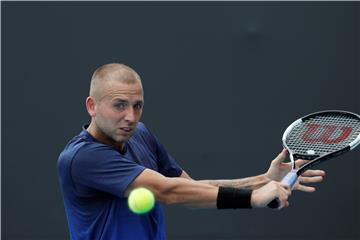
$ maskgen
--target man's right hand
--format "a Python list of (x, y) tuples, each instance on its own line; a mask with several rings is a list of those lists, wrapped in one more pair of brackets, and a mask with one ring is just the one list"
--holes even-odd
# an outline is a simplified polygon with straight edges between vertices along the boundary
[(268, 203), (269, 203), (276, 198), (278, 198), (280, 202), (279, 209), (286, 207), (290, 206), (289, 205), (288, 199), (291, 194), (291, 190), (289, 185), (286, 185), (282, 183), (274, 181), (271, 181), (265, 185), (260, 188), (253, 190), (251, 197), (251, 204), (253, 208), (262, 208), (267, 207)]

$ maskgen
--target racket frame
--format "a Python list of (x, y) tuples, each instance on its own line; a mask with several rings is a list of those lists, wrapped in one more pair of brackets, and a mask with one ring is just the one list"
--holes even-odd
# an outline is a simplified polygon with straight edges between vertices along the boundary
[[(340, 110), (324, 110), (326, 111), (321, 111), (309, 114), (303, 117), (298, 119), (288, 126), (284, 133), (282, 137), (282, 143), (284, 147), (288, 150), (290, 159), (292, 164), (292, 169), (297, 171), (296, 172), (299, 177), (304, 171), (321, 163), (331, 158), (335, 157), (353, 149), (360, 144), (360, 134), (350, 143), (345, 147), (337, 151), (322, 155), (312, 154), (304, 155), (306, 154), (294, 154), (289, 148), (286, 143), (286, 139), (291, 130), (297, 125), (302, 123), (308, 119), (320, 114), (329, 113), (340, 113), (340, 114), (356, 116), (360, 121), (360, 115), (351, 112)], [(304, 164), (300, 168), (296, 169), (295, 159), (300, 159), (309, 160), (309, 162)]]
[[(281, 182), (288, 185), (292, 188), (295, 183), (300, 175), (308, 169), (313, 167), (329, 159), (337, 156), (349, 151), (353, 149), (360, 144), (360, 134), (350, 143), (345, 147), (337, 151), (322, 155), (314, 154), (294, 154), (289, 148), (286, 143), (286, 138), (292, 129), (297, 125), (302, 123), (308, 119), (320, 114), (329, 113), (338, 113), (346, 115), (351, 115), (357, 117), (360, 121), (360, 115), (351, 112), (340, 110), (324, 110), (326, 111), (321, 111), (310, 114), (296, 120), (291, 124), (287, 128), (284, 132), (282, 139), (283, 147), (285, 147), (289, 153), (289, 157), (291, 161), (292, 169), (282, 180)], [(280, 200), (276, 198), (267, 205), (271, 208), (278, 208), (280, 204)], [(299, 168), (296, 169), (295, 159), (299, 159), (310, 160)]]

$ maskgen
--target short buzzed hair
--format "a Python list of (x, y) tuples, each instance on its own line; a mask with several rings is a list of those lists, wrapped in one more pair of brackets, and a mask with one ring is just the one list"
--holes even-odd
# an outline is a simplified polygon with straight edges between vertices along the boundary
[(112, 63), (106, 64), (101, 66), (95, 70), (93, 74), (91, 79), (90, 90), (90, 96), (96, 98), (100, 95), (101, 89), (104, 84), (114, 80), (116, 80), (126, 84), (133, 84), (139, 82), (141, 83), (141, 78), (133, 69), (126, 65), (118, 63)]

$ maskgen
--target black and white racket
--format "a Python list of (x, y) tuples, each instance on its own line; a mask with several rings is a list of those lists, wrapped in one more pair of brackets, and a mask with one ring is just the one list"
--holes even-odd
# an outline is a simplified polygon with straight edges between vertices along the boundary
[[(292, 170), (282, 179), (282, 183), (288, 184), (291, 188), (295, 184), (299, 176), (305, 171), (324, 161), (342, 154), (353, 149), (360, 144), (360, 115), (346, 111), (334, 110), (332, 111), (323, 111), (310, 114), (297, 120), (290, 125), (285, 131), (282, 138), (283, 145), (288, 151), (292, 166)], [(304, 159), (309, 161), (299, 168), (296, 168), (295, 163), (295, 159)], [(267, 205), (272, 208), (278, 208), (280, 204), (278, 199), (275, 199)]]

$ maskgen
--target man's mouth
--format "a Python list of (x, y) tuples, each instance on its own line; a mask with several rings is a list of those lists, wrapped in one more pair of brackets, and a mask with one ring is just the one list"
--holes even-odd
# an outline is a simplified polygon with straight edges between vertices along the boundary
[(132, 130), (132, 128), (128, 127), (121, 127), (120, 129), (125, 132), (130, 133)]

